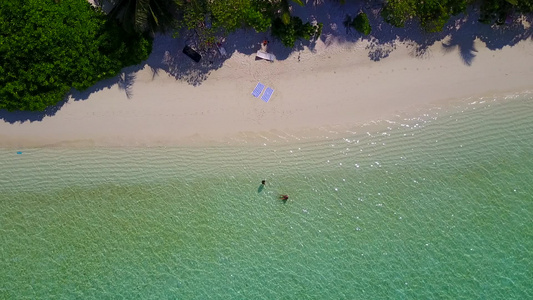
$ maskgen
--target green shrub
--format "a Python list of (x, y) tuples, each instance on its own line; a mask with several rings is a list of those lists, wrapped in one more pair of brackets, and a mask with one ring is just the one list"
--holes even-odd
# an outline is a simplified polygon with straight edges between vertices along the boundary
[[(466, 10), (467, 5), (475, 2), (471, 0), (426, 0), (422, 1), (416, 0), (387, 0), (382, 10), (381, 14), (385, 21), (394, 26), (399, 27), (403, 27), (406, 22), (413, 19), (419, 21), (422, 28), (428, 32), (437, 32), (442, 30), (451, 16), (456, 15)], [(510, 1), (508, 0), (484, 0), (479, 2), (494, 1)]]
[(351, 24), (351, 26), (361, 33), (365, 35), (367, 35), (371, 33), (371, 28), (368, 17), (365, 13), (359, 13), (353, 20)]
[(72, 87), (83, 90), (103, 79), (117, 75), (123, 67), (139, 63), (147, 58), (151, 50), (151, 40), (141, 35), (129, 35), (114, 21), (108, 21), (104, 14), (96, 10), (85, 1), (73, 0), (32, 0), (20, 2), (19, 0), (2, 0), (0, 4), (0, 30), (1, 34), (0, 55), (0, 109), (40, 111), (61, 101)]
[(273, 21), (272, 26), (272, 35), (277, 38), (287, 47), (294, 47), (296, 40), (300, 39), (300, 38), (308, 40), (312, 38), (318, 38), (321, 32), (322, 24), (320, 23), (314, 26), (308, 22), (304, 24), (302, 20), (298, 17), (292, 16), (289, 23), (285, 24), (281, 18), (277, 18)]

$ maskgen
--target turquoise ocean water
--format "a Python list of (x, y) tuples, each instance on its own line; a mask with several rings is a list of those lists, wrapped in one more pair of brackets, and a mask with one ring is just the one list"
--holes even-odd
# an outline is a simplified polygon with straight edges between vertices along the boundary
[[(0, 149), (0, 299), (353, 299), (533, 299), (533, 95), (525, 94), (503, 99), (485, 99), (425, 113), (411, 119), (381, 122), (326, 139), (197, 148), (161, 147), (157, 148), (37, 149)], [(277, 197), (282, 193), (290, 195), (289, 201), (282, 203)], [(262, 179), (268, 180), (265, 189), (259, 185)]]

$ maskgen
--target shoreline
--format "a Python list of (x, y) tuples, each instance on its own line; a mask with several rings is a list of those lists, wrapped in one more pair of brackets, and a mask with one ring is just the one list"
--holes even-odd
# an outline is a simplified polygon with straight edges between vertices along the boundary
[(326, 125), (321, 127), (284, 130), (275, 129), (268, 131), (243, 131), (230, 135), (208, 138), (197, 135), (173, 140), (168, 137), (162, 137), (158, 139), (152, 135), (147, 139), (126, 139), (119, 137), (98, 137), (94, 139), (82, 139), (60, 140), (55, 141), (48, 136), (42, 137), (6, 139), (0, 133), (0, 149), (9, 150), (50, 149), (82, 149), (86, 148), (103, 149), (130, 148), (192, 148), (215, 147), (249, 147), (287, 145), (291, 144), (298, 145), (302, 143), (332, 141), (338, 139), (350, 139), (363, 135), (384, 133), (395, 127), (411, 126), (418, 127), (420, 121), (424, 122), (441, 116), (451, 115), (469, 109), (471, 105), (495, 105), (510, 101), (516, 101), (515, 97), (533, 94), (529, 89), (521, 92), (511, 91), (504, 93), (450, 100), (442, 105), (433, 106), (427, 105), (423, 108), (414, 108), (410, 111), (405, 111), (382, 119), (369, 121), (352, 125)]
[[(411, 115), (422, 110), (446, 106), (461, 99), (510, 94), (533, 89), (533, 42), (527, 39), (498, 50), (489, 50), (481, 40), (475, 40), (472, 46), (472, 60), (464, 62), (464, 49), (445, 47), (448, 37), (431, 45), (422, 57), (412, 55), (415, 50), (412, 43), (393, 42), (394, 51), (378, 61), (369, 60), (369, 49), (373, 44), (366, 40), (326, 44), (319, 40), (312, 51), (308, 48), (293, 52), (285, 59), (271, 63), (255, 60), (255, 55), (235, 52), (217, 69), (212, 71), (202, 83), (195, 86), (164, 71), (154, 73), (148, 65), (133, 74), (135, 80), (125, 90), (116, 83), (88, 95), (85, 100), (75, 100), (82, 93), (75, 92), (54, 116), (44, 117), (41, 121), (11, 122), (0, 120), (0, 147), (17, 148), (23, 147), (164, 146), (222, 145), (233, 140), (270, 134), (274, 132), (311, 132), (321, 128), (348, 128), (401, 115)], [(250, 95), (258, 81), (273, 88), (274, 93), (268, 104)], [(154, 42), (154, 48), (179, 49), (176, 40), (158, 36)], [(169, 54), (181, 64), (189, 63), (179, 50)]]

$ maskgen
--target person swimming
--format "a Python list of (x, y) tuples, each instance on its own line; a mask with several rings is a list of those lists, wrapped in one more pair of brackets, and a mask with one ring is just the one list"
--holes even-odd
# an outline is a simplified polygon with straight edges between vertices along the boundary
[(257, 193), (261, 193), (265, 187), (266, 185), (266, 180), (262, 180), (260, 186), (259, 186), (257, 191), (259, 192)]
[(279, 198), (281, 200), (285, 202), (287, 201), (289, 197), (287, 196), (289, 195), (282, 194), (284, 195), (280, 195)]

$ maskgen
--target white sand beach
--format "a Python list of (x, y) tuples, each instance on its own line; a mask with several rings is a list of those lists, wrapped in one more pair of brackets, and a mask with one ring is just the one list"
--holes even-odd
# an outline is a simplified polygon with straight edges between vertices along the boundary
[[(489, 28), (485, 25), (468, 25), (468, 19), (463, 26), (470, 28), (464, 32), (442, 33), (431, 36), (427, 47), (421, 47), (417, 39), (407, 40), (411, 29), (393, 29), (388, 25), (375, 25), (375, 34), (365, 38), (355, 33), (345, 33), (340, 23), (348, 8), (330, 7), (335, 22), (315, 17), (325, 25), (324, 33), (314, 45), (307, 44), (291, 52), (272, 40), (267, 50), (279, 58), (273, 63), (255, 59), (255, 52), (266, 35), (242, 31), (228, 37), (224, 45), (228, 53), (228, 58), (214, 57), (212, 65), (207, 62), (197, 65), (181, 53), (185, 41), (164, 36), (156, 37), (153, 54), (145, 65), (125, 70), (123, 76), (131, 79), (124, 84), (115, 78), (104, 82), (87, 91), (74, 93), (58, 110), (43, 116), (31, 114), (27, 117), (3, 112), (0, 121), (0, 147), (71, 146), (134, 146), (187, 145), (199, 143), (222, 143), (268, 136), (290, 136), (296, 132), (348, 128), (368, 122), (417, 113), (421, 110), (443, 106), (450, 102), (473, 97), (492, 96), (533, 89), (533, 42), (527, 21), (516, 20), (513, 28), (495, 31), (496, 46), (480, 39)], [(258, 82), (274, 89), (273, 97), (266, 103), (250, 94)], [(421, 33), (413, 32), (419, 38)]]

